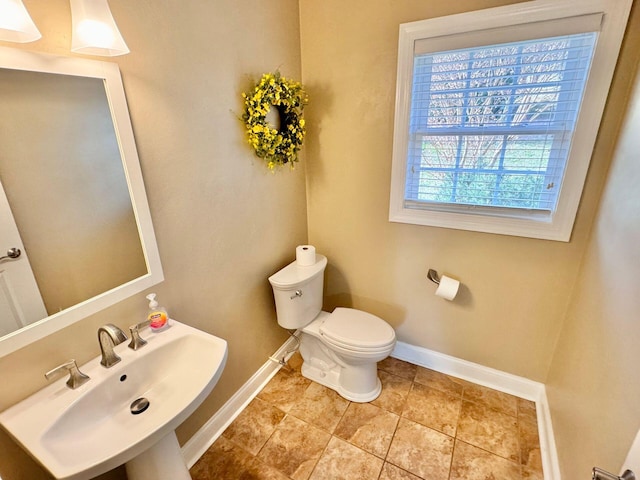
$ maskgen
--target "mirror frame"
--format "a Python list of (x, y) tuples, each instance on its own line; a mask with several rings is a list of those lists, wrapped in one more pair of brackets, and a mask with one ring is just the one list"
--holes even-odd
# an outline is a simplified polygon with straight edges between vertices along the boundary
[(103, 79), (107, 100), (110, 108), (132, 204), (147, 268), (147, 274), (84, 301), (0, 338), (0, 358), (13, 352), (119, 302), (164, 280), (164, 277), (147, 198), (119, 67), (114, 63), (39, 53), (4, 47), (0, 47), (0, 68)]

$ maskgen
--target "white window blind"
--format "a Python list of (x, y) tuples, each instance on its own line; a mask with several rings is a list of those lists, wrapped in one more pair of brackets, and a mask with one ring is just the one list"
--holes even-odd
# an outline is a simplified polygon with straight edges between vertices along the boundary
[(522, 209), (546, 212), (555, 211), (597, 37), (597, 31), (430, 53), (419, 53), (414, 56), (405, 193), (405, 207), (418, 209), (435, 205), (478, 206), (498, 209)]

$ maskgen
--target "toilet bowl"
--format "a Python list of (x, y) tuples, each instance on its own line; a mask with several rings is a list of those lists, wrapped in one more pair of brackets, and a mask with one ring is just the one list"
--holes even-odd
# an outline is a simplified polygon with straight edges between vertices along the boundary
[(346, 399), (357, 402), (367, 402), (377, 398), (382, 388), (377, 373), (377, 363), (385, 358), (392, 352), (396, 341), (395, 332), (391, 326), (377, 316), (355, 309), (338, 307), (332, 313), (321, 311), (324, 280), (323, 274), (327, 264), (327, 258), (317, 254), (316, 263), (310, 266), (299, 266), (294, 262), (268, 278), (274, 291), (278, 323), (284, 328), (301, 330), (300, 350), (303, 360), (302, 373), (305, 377), (333, 389)]

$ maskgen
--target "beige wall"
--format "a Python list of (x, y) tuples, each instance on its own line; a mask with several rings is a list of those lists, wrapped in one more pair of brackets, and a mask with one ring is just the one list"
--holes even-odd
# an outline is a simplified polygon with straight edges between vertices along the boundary
[[(640, 182), (640, 75), (635, 79), (635, 93), (630, 103), (591, 239), (587, 249), (567, 318), (558, 342), (548, 378), (547, 389), (563, 478), (570, 479), (588, 478), (591, 467), (596, 466), (618, 473), (640, 424), (640, 377), (637, 372), (640, 361), (640, 327), (638, 323), (640, 307), (639, 287), (640, 283), (640, 204), (638, 190)], [(640, 36), (640, 9), (636, 8), (628, 31), (636, 38), (635, 51), (636, 63), (640, 58), (637, 40)]]
[[(174, 2), (110, 0), (112, 12), (133, 53), (113, 59), (121, 68), (166, 280), (154, 290), (174, 318), (229, 340), (229, 358), (224, 374), (211, 396), (177, 432), (183, 444), (266, 360), (285, 340), (287, 332), (277, 327), (268, 276), (293, 258), (295, 246), (307, 240), (304, 161), (293, 173), (287, 169), (271, 175), (245, 143), (242, 123), (237, 119), (243, 109), (240, 95), (263, 73), (279, 68), (284, 75), (300, 78), (298, 3), (294, 0), (246, 1), (233, 0)], [(124, 328), (144, 317), (147, 308), (143, 293), (0, 360), (0, 411), (45, 385), (44, 371), (72, 357), (82, 363), (99, 353), (96, 335), (97, 326), (110, 321)], [(27, 7), (43, 35), (43, 39), (23, 48), (69, 56), (70, 40), (70, 14), (67, 0), (24, 0)], [(3, 433), (0, 437), (0, 476), (4, 480), (48, 478)], [(111, 477), (124, 478), (121, 469)]]
[[(307, 180), (309, 241), (329, 257), (326, 306), (351, 305), (378, 314), (395, 326), (399, 340), (539, 381), (545, 379), (567, 307), (610, 158), (626, 86), (624, 79), (615, 83), (595, 151), (571, 242), (566, 243), (393, 223), (388, 218), (398, 31), (399, 23), (515, 2), (507, 0), (426, 0), (379, 1), (301, 0), (302, 75), (314, 100), (308, 109)], [(458, 278), (465, 284), (455, 303), (434, 297), (435, 286), (425, 278), (429, 267)], [(621, 59), (622, 68), (628, 68), (626, 57)]]

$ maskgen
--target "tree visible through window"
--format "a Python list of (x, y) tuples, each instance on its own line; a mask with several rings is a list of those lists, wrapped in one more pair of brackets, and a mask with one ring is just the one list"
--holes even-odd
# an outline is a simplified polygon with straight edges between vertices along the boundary
[(406, 178), (405, 199), (421, 203), (455, 204), (554, 211), (597, 37), (597, 33), (582, 33), (574, 35), (418, 55), (414, 57), (413, 81), (410, 116), (410, 136)]

